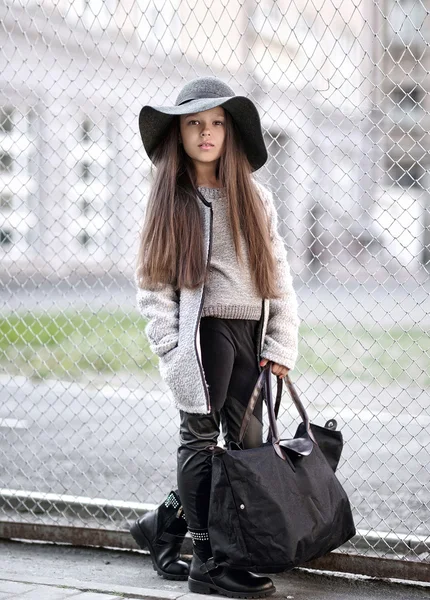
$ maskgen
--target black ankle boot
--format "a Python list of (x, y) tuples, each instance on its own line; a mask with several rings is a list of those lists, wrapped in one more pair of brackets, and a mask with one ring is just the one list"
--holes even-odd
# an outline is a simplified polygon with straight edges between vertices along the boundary
[(177, 493), (172, 491), (165, 500), (156, 510), (146, 513), (131, 526), (130, 531), (137, 544), (143, 549), (149, 549), (154, 569), (158, 574), (166, 579), (175, 580), (187, 580), (189, 572), (189, 567), (188, 563), (180, 559), (180, 548), (187, 531), (187, 526)]
[(189, 590), (194, 593), (209, 594), (216, 592), (227, 597), (238, 598), (258, 598), (270, 595), (277, 591), (270, 577), (260, 576), (252, 573), (248, 571), (236, 570), (226, 567), (217, 566), (214, 562), (212, 558), (204, 563), (195, 552), (193, 554), (188, 581)]

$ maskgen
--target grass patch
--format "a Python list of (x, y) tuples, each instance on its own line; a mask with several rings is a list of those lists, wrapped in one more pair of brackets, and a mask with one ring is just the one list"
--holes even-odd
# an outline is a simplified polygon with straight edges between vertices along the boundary
[(120, 371), (126, 371), (137, 374), (154, 370), (157, 364), (157, 360), (150, 350), (144, 330), (145, 322), (137, 312), (84, 310), (82, 311), (70, 311), (16, 314), (0, 319), (0, 363), (7, 372), (15, 374), (22, 374), (32, 378), (54, 378), (75, 380), (89, 373), (114, 374)]
[[(144, 330), (146, 322), (137, 311), (68, 311), (15, 314), (0, 319), (0, 362), (3, 372), (23, 375), (33, 378), (53, 378), (75, 380), (94, 374), (115, 374), (122, 371), (144, 376), (157, 368), (158, 359), (151, 353)], [(421, 387), (430, 387), (430, 334), (416, 326), (409, 329), (394, 327), (388, 330), (375, 326), (367, 329), (361, 326), (348, 328), (340, 323), (330, 326), (320, 323), (311, 327), (303, 323), (300, 328), (299, 357), (296, 372), (328, 378), (358, 379), (367, 382), (377, 380), (382, 386), (395, 382), (404, 385), (416, 384)]]
[(365, 328), (358, 325), (348, 328), (339, 323), (331, 327), (321, 323), (312, 327), (302, 324), (300, 330), (298, 370), (303, 373), (311, 369), (316, 374), (330, 378), (340, 377), (347, 380), (358, 379), (364, 382), (378, 381), (382, 386), (396, 382), (404, 386), (415, 384), (421, 387), (430, 387), (430, 333), (417, 327), (405, 329), (398, 326), (387, 329), (376, 326)]

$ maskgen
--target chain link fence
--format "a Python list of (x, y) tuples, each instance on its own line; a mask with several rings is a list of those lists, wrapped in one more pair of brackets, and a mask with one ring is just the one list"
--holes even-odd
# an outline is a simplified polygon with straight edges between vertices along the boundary
[[(133, 276), (138, 236), (150, 179), (150, 165), (138, 136), (137, 117), (142, 104), (173, 102), (182, 84), (196, 76), (213, 74), (256, 101), (271, 159), (257, 176), (275, 191), (281, 231), (288, 249), (301, 316), (300, 353), (293, 379), (315, 424), (336, 417), (346, 442), (338, 475), (353, 504), (358, 536), (339, 552), (425, 564), (430, 558), (429, 480), (430, 324), (428, 295), (430, 286), (429, 113), (430, 21), (428, 0), (322, 0), (314, 1), (230, 0), (223, 2), (128, 0), (4, 0), (0, 2), (0, 388), (0, 533), (24, 538), (35, 525), (45, 539), (64, 539), (67, 526), (79, 532), (79, 540), (98, 540), (103, 532), (124, 532), (130, 520), (165, 497), (176, 484), (177, 415), (145, 339), (143, 318), (137, 313)], [(293, 434), (298, 419), (285, 397), (280, 427)]]

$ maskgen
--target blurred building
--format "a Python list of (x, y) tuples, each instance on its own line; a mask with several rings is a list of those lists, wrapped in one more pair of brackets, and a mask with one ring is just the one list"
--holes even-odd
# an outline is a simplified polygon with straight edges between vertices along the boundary
[(378, 154), (374, 170), (374, 179), (381, 182), (374, 195), (376, 201), (372, 213), (377, 222), (378, 240), (388, 252), (396, 257), (398, 266), (403, 266), (412, 271), (417, 271), (417, 261), (430, 270), (430, 202), (429, 196), (430, 102), (428, 91), (430, 87), (429, 71), (430, 63), (430, 2), (426, 0), (419, 2), (412, 0), (382, 0), (375, 18), (375, 28), (381, 41), (376, 59), (378, 70), (375, 81), (379, 111), (375, 111), (373, 121), (374, 129), (373, 138), (378, 146)]
[(141, 145), (136, 119), (142, 104), (173, 102), (184, 81), (200, 75), (215, 74), (257, 101), (271, 158), (260, 174), (275, 190), (279, 204), (280, 226), (289, 247), (293, 269), (304, 277), (325, 272), (341, 280), (367, 278), (369, 268), (376, 277), (378, 269), (396, 271), (398, 263), (415, 276), (425, 259), (426, 158), (428, 138), (422, 119), (428, 113), (425, 75), (428, 59), (424, 32), (429, 23), (421, 3), (344, 0), (336, 9), (331, 2), (251, 0), (191, 4), (178, 0), (164, 2), (125, 0), (5, 0), (0, 3), (1, 28), (0, 35), (0, 275), (41, 275), (52, 279), (90, 273), (133, 274), (136, 244), (151, 168)]

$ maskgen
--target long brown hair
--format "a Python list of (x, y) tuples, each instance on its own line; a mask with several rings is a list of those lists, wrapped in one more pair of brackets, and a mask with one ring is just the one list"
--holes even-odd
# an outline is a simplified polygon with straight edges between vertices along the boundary
[[(193, 162), (179, 143), (179, 117), (175, 116), (168, 132), (156, 150), (153, 160), (157, 168), (149, 196), (138, 250), (136, 274), (139, 287), (153, 289), (162, 284), (170, 284), (177, 290), (184, 288), (194, 289), (206, 281), (207, 273), (204, 249), (203, 224), (196, 188), (196, 175)], [(268, 218), (261, 199), (251, 176), (251, 167), (245, 153), (241, 136), (231, 116), (225, 111), (226, 132), (223, 153), (218, 162), (216, 174), (221, 186), (225, 187), (228, 200), (228, 214), (231, 227), (236, 255), (239, 261), (243, 261), (240, 245), (241, 230), (247, 247), (250, 268), (255, 285), (262, 298), (279, 298), (275, 271), (276, 263), (270, 238)]]

